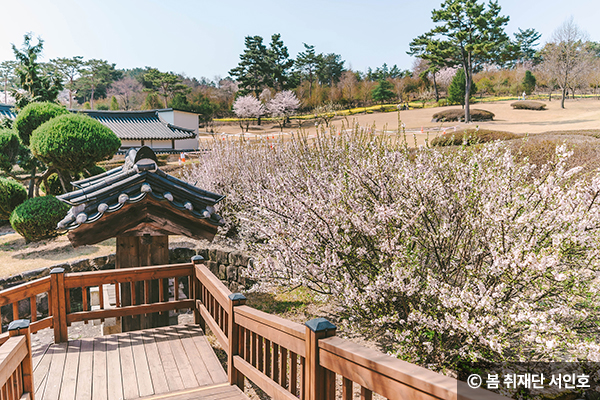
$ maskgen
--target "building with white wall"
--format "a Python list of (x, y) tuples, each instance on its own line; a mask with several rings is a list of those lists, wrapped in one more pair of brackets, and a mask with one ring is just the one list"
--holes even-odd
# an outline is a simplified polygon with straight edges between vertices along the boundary
[(97, 120), (109, 128), (120, 138), (122, 143), (121, 148), (125, 149), (133, 147), (140, 147), (144, 145), (156, 150), (172, 149), (177, 150), (196, 150), (198, 146), (198, 115), (194, 113), (169, 109), (137, 111), (112, 111), (90, 110), (71, 110), (75, 112), (81, 112)]

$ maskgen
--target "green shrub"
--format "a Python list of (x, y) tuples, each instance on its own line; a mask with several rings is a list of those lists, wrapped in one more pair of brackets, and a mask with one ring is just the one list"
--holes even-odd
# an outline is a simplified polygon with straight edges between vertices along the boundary
[(96, 165), (93, 166), (89, 168), (88, 168), (83, 172), (82, 177), (83, 178), (87, 178), (101, 174), (107, 171), (106, 170), (106, 169), (100, 166)]
[(12, 167), (16, 162), (21, 146), (18, 135), (12, 130), (8, 129), (0, 129), (0, 169), (7, 171), (11, 171)]
[(520, 137), (518, 135), (508, 132), (495, 131), (483, 129), (472, 128), (456, 132), (449, 132), (434, 138), (431, 142), (431, 146), (453, 146), (466, 144), (467, 145), (471, 145), (498, 140), (510, 140), (518, 138)]
[[(460, 121), (464, 121), (464, 109), (449, 109), (451, 110), (446, 110), (435, 113), (433, 116), (432, 122), (441, 122)], [(495, 115), (489, 111), (476, 109), (470, 109), (471, 121), (492, 121)]]
[(14, 230), (22, 236), (29, 242), (39, 240), (57, 235), (56, 227), (58, 222), (65, 216), (69, 209), (68, 205), (60, 201), (55, 196), (44, 196), (30, 199), (15, 208), (10, 217), (10, 223)]
[(13, 210), (27, 199), (27, 191), (23, 185), (15, 181), (4, 178), (0, 178), (0, 220), (8, 220)]
[(24, 145), (30, 145), (30, 137), (35, 129), (47, 121), (57, 116), (70, 113), (66, 108), (57, 104), (48, 102), (43, 102), (41, 103), (35, 102), (29, 104), (19, 112), (14, 122), (13, 127), (17, 132)]
[(523, 101), (519, 101), (511, 103), (511, 105), (514, 109), (533, 110), (545, 110), (546, 104), (537, 101), (525, 100)]
[(47, 195), (52, 195), (56, 196), (60, 195), (64, 193), (58, 174), (54, 173), (47, 178), (48, 188), (43, 181), (40, 187), (43, 192)]
[(99, 161), (110, 158), (117, 151), (121, 144), (120, 139), (108, 128), (92, 118), (78, 114), (70, 114), (57, 117), (43, 124), (32, 133), (30, 150), (38, 159), (60, 170), (79, 172), (92, 167)]
[(441, 99), (439, 100), (438, 101), (438, 107), (443, 107), (448, 105), (448, 103), (447, 99)]

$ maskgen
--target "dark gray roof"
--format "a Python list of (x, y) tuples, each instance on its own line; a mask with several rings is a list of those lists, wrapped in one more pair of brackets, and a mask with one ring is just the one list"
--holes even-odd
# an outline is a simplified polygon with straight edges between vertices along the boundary
[(16, 115), (14, 111), (14, 107), (11, 105), (4, 104), (0, 104), (0, 118), (8, 118), (12, 120), (16, 119)]
[(204, 222), (216, 227), (223, 225), (223, 219), (215, 213), (214, 205), (222, 200), (224, 196), (205, 191), (169, 175), (158, 169), (154, 152), (149, 147), (145, 146), (140, 149), (130, 149), (127, 154), (125, 164), (99, 175), (73, 182), (77, 190), (58, 196), (58, 199), (72, 206), (65, 218), (58, 223), (58, 230), (73, 230), (84, 224), (91, 224), (99, 220), (105, 215), (119, 210), (127, 205), (139, 202), (149, 196), (163, 204), (165, 208), (171, 207), (184, 212), (190, 217), (204, 220)]
[(168, 123), (160, 118), (157, 110), (139, 111), (108, 111), (86, 110), (72, 110), (70, 111), (83, 113), (97, 120), (112, 130), (120, 139), (127, 140), (156, 140), (187, 139), (196, 137), (195, 131)]

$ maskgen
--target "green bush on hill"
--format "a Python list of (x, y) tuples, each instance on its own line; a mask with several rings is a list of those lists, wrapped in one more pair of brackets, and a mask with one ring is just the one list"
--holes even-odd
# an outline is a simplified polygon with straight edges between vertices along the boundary
[(8, 220), (13, 210), (27, 199), (27, 192), (24, 186), (13, 180), (4, 178), (0, 178), (0, 220)]
[(10, 221), (11, 225), (15, 231), (25, 238), (27, 242), (35, 241), (50, 237), (57, 236), (56, 227), (58, 223), (68, 212), (70, 207), (53, 196), (44, 196), (30, 199), (27, 200), (14, 209), (10, 217)]

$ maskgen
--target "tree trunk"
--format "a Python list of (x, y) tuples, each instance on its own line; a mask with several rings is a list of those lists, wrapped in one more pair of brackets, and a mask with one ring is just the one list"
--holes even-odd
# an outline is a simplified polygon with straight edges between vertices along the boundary
[(465, 114), (465, 123), (471, 123), (470, 108), (470, 96), (471, 86), (472, 74), (470, 60), (470, 54), (469, 56), (468, 63), (464, 66), (465, 72), (466, 83), (465, 92), (465, 108), (464, 106)]
[(436, 80), (436, 73), (434, 72), (432, 73), (433, 77), (433, 81), (435, 94), (436, 102), (439, 102), (439, 93)]
[(35, 179), (36, 171), (37, 168), (34, 166), (31, 172), (30, 177), (28, 189), (28, 198), (33, 198), (34, 194)]
[(96, 89), (92, 88), (90, 102), (90, 106), (93, 111), (94, 108), (94, 94), (95, 90)]
[(567, 95), (567, 92), (566, 87), (563, 87), (562, 92), (561, 104), (561, 108), (563, 109), (565, 108), (564, 105), (565, 99)]

